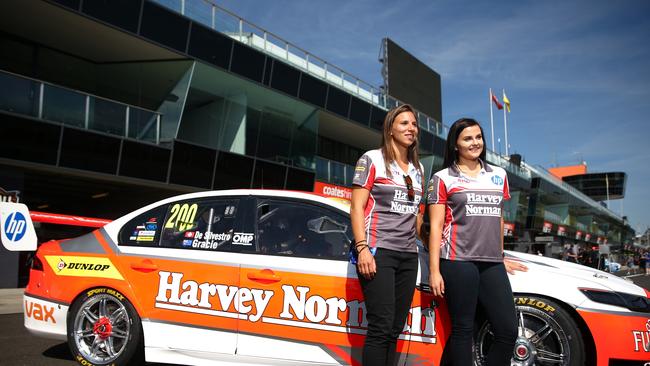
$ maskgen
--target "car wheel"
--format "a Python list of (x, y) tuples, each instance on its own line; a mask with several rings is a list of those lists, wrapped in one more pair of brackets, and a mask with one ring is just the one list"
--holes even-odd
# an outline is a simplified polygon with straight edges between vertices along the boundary
[[(585, 357), (585, 349), (579, 328), (573, 319), (558, 303), (544, 298), (533, 296), (515, 296), (515, 301), (518, 323), (518, 337), (515, 344), (511, 365), (522, 366), (549, 366), (553, 365), (572, 366), (584, 365)], [(475, 336), (474, 351), (475, 365), (486, 365), (485, 358), (494, 338), (487, 321), (481, 321)]]
[(69, 346), (76, 361), (83, 365), (113, 365), (117, 366), (135, 364), (142, 361), (142, 330), (139, 316), (128, 300), (119, 292), (109, 288), (96, 288), (87, 291), (74, 302), (68, 315), (67, 329)]

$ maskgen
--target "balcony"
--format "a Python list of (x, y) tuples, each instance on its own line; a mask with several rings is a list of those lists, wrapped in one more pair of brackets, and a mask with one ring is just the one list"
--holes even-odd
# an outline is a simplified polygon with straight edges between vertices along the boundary
[(157, 144), (160, 142), (160, 126), (161, 114), (156, 112), (85, 93), (49, 83), (0, 70), (0, 111), (29, 116), (42, 120), (85, 129)]

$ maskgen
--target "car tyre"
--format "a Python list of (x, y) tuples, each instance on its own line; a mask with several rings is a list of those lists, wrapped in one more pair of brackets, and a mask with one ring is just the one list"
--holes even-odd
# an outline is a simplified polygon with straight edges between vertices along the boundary
[[(580, 366), (585, 364), (585, 348), (578, 325), (564, 308), (555, 301), (541, 297), (520, 295), (514, 297), (516, 308), (518, 324), (518, 336), (513, 353), (511, 365), (522, 366), (551, 366)], [(486, 319), (478, 322), (475, 334), (474, 345), (474, 363), (478, 366), (486, 364), (485, 359), (488, 350), (494, 338), (490, 330), (490, 326)]]
[(142, 329), (140, 318), (131, 303), (118, 291), (108, 288), (101, 287), (92, 289), (87, 291), (75, 300), (68, 314), (67, 325), (68, 344), (75, 360), (82, 365), (103, 365), (120, 366), (144, 364)]

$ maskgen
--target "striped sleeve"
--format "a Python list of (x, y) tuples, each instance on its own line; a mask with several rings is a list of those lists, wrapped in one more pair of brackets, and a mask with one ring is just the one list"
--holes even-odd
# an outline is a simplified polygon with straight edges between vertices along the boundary
[(365, 153), (358, 161), (355, 168), (355, 172), (352, 183), (354, 185), (360, 186), (366, 189), (370, 190), (374, 184), (375, 176), (375, 168), (370, 157)]
[(429, 183), (427, 191), (427, 204), (447, 204), (447, 190), (443, 180), (437, 175), (433, 175)]

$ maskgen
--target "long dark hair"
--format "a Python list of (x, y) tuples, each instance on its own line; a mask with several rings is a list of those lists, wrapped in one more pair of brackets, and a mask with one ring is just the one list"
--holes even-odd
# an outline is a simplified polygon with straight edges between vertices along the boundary
[(460, 118), (451, 125), (446, 142), (446, 146), (444, 160), (444, 168), (447, 168), (454, 164), (458, 159), (458, 153), (456, 146), (458, 138), (465, 128), (475, 126), (479, 126), (483, 140), (483, 148), (479, 158), (485, 163), (486, 157), (485, 136), (482, 127), (477, 120), (470, 118)]
[[(403, 112), (411, 112), (415, 117), (417, 123), (417, 114), (411, 105), (407, 104), (403, 104), (388, 111), (384, 120), (381, 147), (380, 146), (384, 160), (387, 177), (393, 178), (389, 168), (390, 164), (395, 160), (395, 153), (392, 148), (392, 140), (391, 129), (396, 117)], [(418, 123), (418, 133), (413, 143), (407, 148), (407, 157), (408, 161), (415, 165), (416, 169), (422, 174), (420, 168), (420, 164), (418, 150), (419, 122)]]

